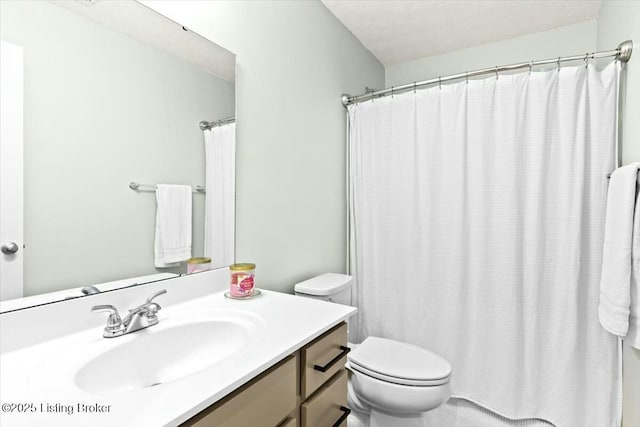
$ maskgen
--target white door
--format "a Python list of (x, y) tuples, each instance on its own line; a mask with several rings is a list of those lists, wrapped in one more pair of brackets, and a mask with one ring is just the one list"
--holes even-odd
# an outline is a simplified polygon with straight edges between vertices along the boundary
[(23, 297), (23, 107), (23, 54), (22, 47), (3, 41), (0, 47), (0, 250), (0, 301)]

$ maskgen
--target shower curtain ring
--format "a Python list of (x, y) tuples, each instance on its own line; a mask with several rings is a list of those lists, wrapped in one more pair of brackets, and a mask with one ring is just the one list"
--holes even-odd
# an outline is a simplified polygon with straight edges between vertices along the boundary
[(467, 85), (469, 81), (468, 76), (469, 78), (468, 71), (465, 71), (465, 82)]
[(495, 66), (495, 70), (496, 80), (498, 80), (498, 66)]
[(416, 93), (416, 88), (417, 86), (415, 81), (414, 80), (413, 87), (413, 91), (415, 95)]
[(532, 72), (533, 61), (531, 59), (529, 62), (529, 74), (533, 73)]
[(558, 73), (560, 71), (560, 67), (561, 57), (558, 57), (557, 62), (557, 69)]
[(586, 53), (585, 56), (584, 60), (585, 64), (585, 68), (588, 68), (589, 60), (589, 53)]
[(392, 85), (391, 90), (391, 97), (394, 98), (394, 88)]
[(441, 89), (441, 76), (438, 77), (439, 89)]

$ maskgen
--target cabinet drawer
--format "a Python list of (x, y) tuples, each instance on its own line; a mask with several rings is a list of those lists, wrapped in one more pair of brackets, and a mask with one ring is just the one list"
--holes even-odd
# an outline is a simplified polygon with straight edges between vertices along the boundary
[[(344, 367), (346, 361), (347, 325), (342, 323), (306, 347), (301, 352), (301, 364), (302, 368), (301, 381), (301, 394), (303, 399), (305, 399), (315, 392), (321, 385)], [(326, 368), (324, 372), (317, 368)]]
[(272, 427), (280, 424), (297, 405), (297, 388), (296, 361), (295, 356), (290, 356), (287, 360), (251, 382), (221, 401), (184, 423), (181, 427)]
[(302, 404), (302, 427), (346, 427), (347, 423), (346, 418), (348, 411), (346, 410), (347, 402), (347, 385), (348, 375), (344, 369), (334, 377), (311, 398)]

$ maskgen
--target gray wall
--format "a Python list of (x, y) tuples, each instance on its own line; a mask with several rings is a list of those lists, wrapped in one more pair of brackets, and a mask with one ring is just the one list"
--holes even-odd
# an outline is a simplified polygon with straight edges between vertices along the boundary
[[(25, 253), (25, 296), (82, 285), (153, 273), (153, 250), (155, 219), (155, 197), (153, 193), (136, 193), (128, 188), (128, 182), (204, 184), (204, 155), (203, 136), (197, 125), (201, 119), (211, 120), (233, 115), (235, 107), (234, 84), (218, 78), (161, 51), (151, 48), (49, 3), (1, 1), (1, 39), (23, 46), (25, 62)], [(194, 256), (202, 255), (203, 239), (204, 196), (194, 195)]]
[(379, 87), (384, 84), (384, 68), (319, 1), (262, 1), (176, 2), (152, 2), (152, 7), (237, 54), (237, 261), (257, 262), (256, 286), (290, 292), (295, 282), (323, 272), (344, 272), (346, 263), (345, 128), (345, 112), (339, 99), (342, 92), (360, 93), (366, 85)]
[[(618, 45), (622, 41), (630, 39), (634, 41), (634, 50), (632, 57), (627, 66), (626, 77), (626, 96), (623, 107), (622, 152), (622, 164), (640, 161), (640, 1), (621, 1), (605, 0), (602, 5), (598, 26), (598, 49), (610, 49)], [(640, 360), (640, 351), (624, 344), (623, 370), (624, 374), (624, 393), (623, 426), (628, 427), (640, 426)]]

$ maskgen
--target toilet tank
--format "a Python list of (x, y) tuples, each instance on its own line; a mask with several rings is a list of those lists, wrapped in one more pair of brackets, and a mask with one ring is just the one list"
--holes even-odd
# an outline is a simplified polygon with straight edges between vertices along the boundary
[(351, 305), (351, 287), (353, 279), (351, 276), (345, 274), (331, 273), (327, 273), (319, 275), (298, 283), (294, 287), (295, 294), (300, 296), (328, 301), (346, 305)]

